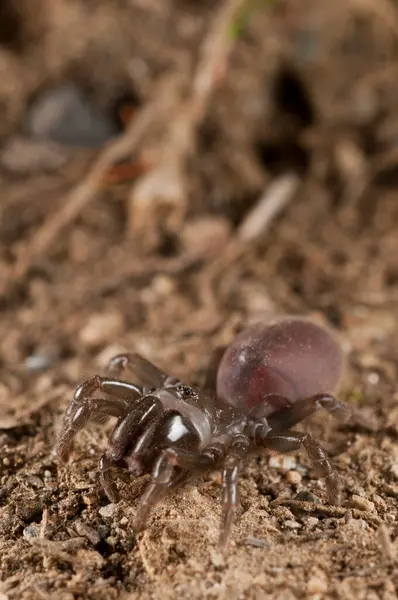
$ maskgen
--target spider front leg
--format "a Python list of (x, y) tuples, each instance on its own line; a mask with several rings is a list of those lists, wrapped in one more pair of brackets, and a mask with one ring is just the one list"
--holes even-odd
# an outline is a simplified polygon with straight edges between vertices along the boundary
[(110, 360), (107, 371), (114, 376), (121, 376), (126, 369), (128, 370), (141, 381), (144, 386), (152, 389), (157, 389), (171, 385), (177, 382), (176, 378), (169, 376), (149, 361), (137, 353), (128, 353), (115, 356)]
[(164, 450), (156, 462), (152, 472), (152, 481), (148, 486), (141, 498), (138, 506), (134, 522), (134, 526), (137, 531), (141, 530), (145, 524), (153, 507), (164, 497), (168, 490), (182, 474), (178, 468), (186, 471), (186, 476), (190, 470), (205, 470), (211, 468), (215, 463), (217, 459), (215, 454), (208, 454), (196, 452), (192, 452), (177, 448), (170, 448)]
[(73, 399), (67, 409), (65, 417), (65, 421), (71, 420), (76, 412), (87, 398), (91, 398), (95, 392), (99, 391), (110, 395), (121, 400), (126, 400), (130, 401), (139, 399), (143, 394), (143, 389), (139, 386), (111, 378), (95, 375), (84, 382), (76, 388)]
[(229, 541), (232, 529), (233, 520), (236, 509), (239, 503), (238, 482), (238, 477), (249, 449), (249, 440), (246, 435), (238, 434), (232, 438), (231, 445), (227, 453), (223, 470), (222, 479), (222, 486), (223, 490), (222, 499), (222, 514), (219, 539), (219, 546), (221, 550), (225, 550)]
[(64, 462), (68, 459), (72, 449), (73, 440), (78, 431), (84, 427), (89, 421), (96, 417), (106, 415), (121, 418), (127, 414), (128, 408), (124, 400), (117, 399), (113, 399), (85, 397), (79, 400), (78, 406), (74, 406), (72, 411), (68, 414), (56, 443), (56, 452), (59, 458)]
[(320, 444), (313, 439), (309, 434), (293, 431), (283, 433), (270, 433), (263, 438), (262, 443), (263, 447), (283, 452), (288, 452), (298, 450), (302, 445), (305, 448), (309, 458), (318, 470), (321, 476), (325, 478), (326, 486), (329, 502), (334, 505), (340, 505), (340, 500), (341, 482), (327, 453)]

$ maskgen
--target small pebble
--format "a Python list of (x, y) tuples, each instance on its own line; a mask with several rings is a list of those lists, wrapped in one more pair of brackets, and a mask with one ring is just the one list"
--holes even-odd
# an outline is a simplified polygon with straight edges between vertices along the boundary
[(86, 494), (88, 495), (83, 495), (82, 499), (85, 505), (90, 506), (96, 503), (97, 499), (97, 497), (93, 494)]
[(296, 466), (296, 459), (292, 456), (280, 455), (270, 456), (269, 463), (269, 467), (275, 468), (286, 471), (294, 470)]
[(390, 468), (390, 471), (393, 476), (397, 479), (398, 479), (398, 463), (393, 463)]
[(211, 561), (214, 567), (219, 568), (225, 565), (225, 560), (222, 554), (214, 551), (215, 552), (212, 552), (210, 557), (211, 559)]
[(52, 140), (62, 144), (74, 146), (98, 147), (119, 133), (119, 128), (105, 111), (91, 101), (79, 87), (72, 83), (66, 82), (42, 92), (32, 104), (27, 112), (24, 127), (25, 132), (32, 137)]
[(302, 480), (302, 476), (296, 471), (291, 471), (293, 470), (286, 472), (286, 480), (290, 483), (296, 485), (300, 484)]
[(151, 287), (156, 296), (161, 297), (166, 296), (170, 296), (175, 290), (175, 284), (172, 278), (168, 276), (164, 275), (158, 275), (153, 278)]
[(117, 312), (105, 312), (107, 313), (96, 314), (92, 315), (79, 334), (80, 341), (87, 347), (93, 347), (98, 346), (118, 336), (122, 332), (124, 324), (123, 319), (121, 314)]
[(321, 595), (327, 593), (328, 588), (326, 578), (319, 576), (314, 576), (309, 579), (307, 586), (308, 593), (312, 596), (317, 595)]
[(45, 470), (44, 473), (44, 478), (48, 479), (52, 477), (52, 473), (48, 470)]
[(26, 481), (27, 481), (28, 484), (38, 489), (43, 487), (43, 482), (39, 477), (35, 476), (28, 476)]
[(39, 537), (40, 533), (40, 526), (36, 524), (31, 524), (26, 527), (25, 527), (23, 531), (23, 535), (25, 539), (33, 539)]
[(120, 519), (119, 524), (122, 526), (124, 526), (128, 524), (128, 518), (125, 516)]
[(372, 385), (376, 385), (379, 383), (380, 379), (380, 377), (378, 373), (376, 372), (372, 372), (370, 373), (369, 373), (367, 378), (369, 383)]
[(289, 519), (285, 521), (284, 522), (284, 526), (291, 529), (298, 529), (302, 527), (302, 525), (296, 521), (294, 520)]
[(36, 372), (43, 371), (49, 368), (53, 363), (55, 357), (50, 355), (44, 354), (33, 354), (26, 358), (25, 362), (25, 366), (28, 371)]
[(8, 457), (4, 457), (2, 461), (4, 466), (10, 466), (11, 464), (11, 462), (9, 458)]
[(375, 506), (374, 502), (372, 502), (358, 495), (354, 494), (351, 499), (350, 503), (353, 508), (357, 508), (358, 510), (369, 511), (373, 511), (375, 510)]
[(102, 517), (107, 518), (112, 518), (115, 514), (117, 509), (117, 505), (115, 503), (111, 503), (99, 509), (99, 513)]
[(308, 516), (305, 521), (308, 528), (312, 529), (316, 527), (319, 523), (319, 519), (315, 517), (311, 516)]
[(100, 542), (100, 536), (98, 532), (93, 528), (88, 525), (82, 521), (75, 521), (75, 529), (77, 533), (81, 536), (86, 537), (94, 546)]
[(295, 496), (295, 500), (317, 503), (321, 503), (321, 499), (310, 492), (306, 490), (302, 490)]
[(377, 509), (385, 511), (387, 507), (387, 505), (383, 498), (381, 497), (377, 494), (373, 494), (372, 497), (372, 501), (374, 502), (375, 506)]
[(115, 547), (117, 543), (117, 538), (116, 538), (113, 536), (108, 536), (105, 541), (112, 547)]

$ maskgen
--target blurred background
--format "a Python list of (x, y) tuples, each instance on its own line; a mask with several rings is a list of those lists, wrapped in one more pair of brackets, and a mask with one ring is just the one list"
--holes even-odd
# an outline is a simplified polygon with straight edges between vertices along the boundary
[[(9, 598), (109, 598), (179, 597), (316, 598), (396, 598), (397, 576), (394, 572), (398, 485), (398, 416), (396, 384), (398, 357), (398, 8), (393, 0), (301, 0), (163, 0), (0, 0), (0, 445), (4, 454), (0, 503), (5, 513), (1, 535), (3, 596)], [(95, 470), (96, 445), (90, 432), (83, 432), (78, 448), (83, 458), (57, 485), (57, 466), (51, 453), (57, 423), (75, 387), (84, 377), (100, 371), (111, 356), (125, 350), (138, 351), (169, 372), (200, 385), (211, 348), (228, 343), (244, 325), (285, 313), (306, 314), (337, 329), (347, 356), (347, 375), (341, 394), (379, 422), (377, 436), (339, 430), (323, 419), (313, 426), (329, 448), (349, 438), (350, 452), (337, 459), (351, 493), (360, 499), (350, 508), (374, 515), (343, 521), (340, 564), (322, 534), (342, 525), (341, 515), (332, 514), (310, 527), (308, 514), (288, 532), (291, 537), (318, 526), (320, 535), (304, 543), (278, 538), (273, 551), (237, 545), (227, 571), (224, 563), (210, 563), (203, 532), (179, 527), (167, 540), (152, 531), (142, 544), (111, 527), (97, 539), (116, 538), (114, 551), (84, 550), (82, 565), (59, 569), (60, 558), (39, 554), (25, 529), (47, 518), (45, 540), (65, 540), (65, 521), (83, 540), (90, 536), (75, 521), (98, 530), (85, 490), (72, 494), (69, 490)], [(269, 474), (267, 457), (251, 464), (242, 492), (244, 508), (255, 507), (252, 517), (240, 524), (242, 534), (259, 540), (296, 518), (284, 507), (272, 512), (272, 528), (260, 524), (268, 504), (279, 497), (279, 487), (293, 497), (301, 485), (317, 494), (318, 482), (306, 475), (286, 480), (286, 468), (275, 463)], [(218, 489), (207, 482), (200, 499), (189, 496), (186, 511), (192, 518), (218, 506)], [(25, 582), (15, 580), (15, 568), (24, 552)], [(383, 521), (391, 525), (382, 544), (378, 528)], [(27, 516), (17, 506), (34, 505)], [(96, 443), (107, 443), (102, 431)]]

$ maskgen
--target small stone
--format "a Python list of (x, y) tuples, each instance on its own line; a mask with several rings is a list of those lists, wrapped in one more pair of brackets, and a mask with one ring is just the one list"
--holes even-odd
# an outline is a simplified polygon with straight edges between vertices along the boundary
[(100, 146), (119, 133), (118, 127), (106, 112), (92, 102), (90, 98), (78, 87), (74, 83), (66, 82), (46, 90), (39, 95), (27, 112), (24, 127), (25, 132), (34, 138), (48, 139), (64, 145), (94, 147)]
[(117, 538), (113, 536), (108, 536), (105, 541), (112, 547), (115, 547), (117, 543)]
[(125, 516), (120, 519), (119, 524), (122, 526), (124, 526), (128, 524), (128, 518)]
[(304, 502), (321, 503), (321, 502), (320, 498), (316, 496), (307, 490), (303, 490), (299, 492), (298, 492), (296, 496), (295, 495), (295, 500), (303, 501)]
[(291, 519), (287, 519), (289, 520), (284, 521), (284, 526), (290, 529), (298, 529), (302, 527), (302, 525), (296, 521)]
[(53, 363), (55, 357), (47, 354), (43, 354), (37, 353), (39, 354), (34, 354), (27, 357), (25, 361), (25, 366), (28, 371), (36, 372), (43, 371), (49, 368)]
[(296, 485), (300, 484), (302, 480), (302, 476), (297, 471), (291, 470), (286, 473), (286, 479), (288, 482), (289, 483)]
[(225, 560), (222, 554), (218, 552), (212, 552), (210, 557), (211, 559), (211, 561), (214, 567), (219, 568), (225, 565)]
[(24, 528), (23, 533), (24, 538), (30, 540), (28, 539), (33, 539), (39, 537), (40, 533), (40, 528), (41, 527), (36, 524), (31, 524)]
[(88, 506), (91, 506), (97, 502), (97, 498), (95, 494), (86, 494), (88, 495), (83, 495), (82, 498), (83, 502)]
[(310, 578), (307, 585), (307, 591), (311, 596), (316, 595), (321, 595), (327, 593), (328, 585), (327, 587), (327, 582), (325, 576), (317, 575)]
[(99, 513), (102, 517), (107, 518), (112, 518), (115, 514), (117, 509), (117, 505), (115, 503), (111, 503), (99, 509)]
[(11, 464), (11, 462), (9, 458), (8, 457), (4, 457), (2, 461), (4, 466), (10, 466)]
[(52, 477), (52, 473), (48, 470), (45, 470), (44, 473), (44, 478), (47, 479), (51, 478)]
[(158, 275), (153, 278), (151, 287), (156, 296), (159, 297), (170, 296), (175, 290), (175, 284), (172, 278), (165, 275)]
[(374, 502), (376, 509), (383, 510), (384, 512), (387, 508), (387, 505), (383, 498), (381, 497), (377, 494), (373, 494), (372, 497), (372, 501)]
[(77, 533), (81, 536), (86, 537), (94, 546), (100, 542), (100, 536), (98, 532), (93, 528), (88, 525), (82, 521), (76, 521), (75, 525), (75, 529)]
[(372, 502), (358, 495), (354, 494), (351, 499), (350, 505), (354, 508), (361, 510), (370, 512), (375, 510), (375, 506), (374, 502)]
[(311, 516), (308, 517), (307, 516), (305, 522), (308, 528), (311, 529), (315, 528), (319, 523), (319, 519), (315, 517)]
[(119, 336), (123, 330), (124, 322), (121, 314), (117, 312), (107, 312), (99, 314), (95, 314), (91, 316), (86, 324), (80, 332), (80, 340), (85, 346), (92, 347), (98, 346)]
[(390, 468), (390, 471), (393, 476), (397, 479), (398, 479), (398, 463), (393, 463)]
[(296, 460), (293, 456), (279, 455), (275, 455), (270, 457), (269, 462), (270, 467), (279, 469), (285, 471), (294, 470), (296, 466)]

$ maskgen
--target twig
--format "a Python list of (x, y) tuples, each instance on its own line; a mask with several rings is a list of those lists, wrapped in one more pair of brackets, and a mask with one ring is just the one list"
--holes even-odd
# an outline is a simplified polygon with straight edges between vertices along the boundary
[(225, 64), (234, 41), (230, 35), (230, 26), (241, 8), (244, 4), (246, 0), (227, 0), (220, 10), (214, 21), (211, 29), (202, 47), (202, 54), (194, 80), (193, 85), (193, 103), (192, 110), (196, 117), (196, 121), (202, 118), (210, 96), (214, 88), (215, 83), (225, 69)]
[(202, 46), (201, 54), (188, 98), (182, 102), (168, 128), (163, 144), (158, 152), (158, 157), (156, 167), (141, 177), (133, 187), (130, 200), (129, 229), (150, 247), (155, 243), (161, 219), (163, 227), (172, 231), (177, 231), (186, 213), (187, 203), (187, 190), (184, 165), (186, 159), (191, 153), (195, 145), (195, 135), (198, 124), (202, 121), (216, 82), (224, 71), (233, 41), (229, 33), (231, 23), (246, 0), (226, 0), (218, 12)]
[(253, 242), (257, 240), (261, 235), (265, 235), (273, 222), (292, 200), (295, 195), (301, 180), (298, 175), (293, 172), (288, 172), (273, 181), (261, 195), (257, 203), (248, 214), (238, 229), (236, 235), (223, 252), (203, 273), (203, 283), (200, 287), (202, 303), (206, 306), (215, 306), (215, 301), (213, 285), (223, 272), (247, 252)]
[(285, 506), (291, 509), (294, 514), (299, 513), (312, 514), (326, 516), (334, 518), (342, 518), (348, 515), (358, 519), (363, 519), (368, 523), (374, 525), (380, 525), (382, 522), (380, 517), (369, 512), (356, 509), (348, 509), (338, 506), (325, 505), (313, 502), (296, 500), (291, 498), (284, 498), (282, 499), (272, 501), (271, 506)]
[(299, 177), (296, 173), (290, 172), (282, 175), (273, 181), (266, 189), (253, 209), (247, 215), (237, 231), (237, 238), (244, 242), (253, 241), (266, 233), (275, 219), (285, 208), (292, 200), (298, 188), (300, 181)]

